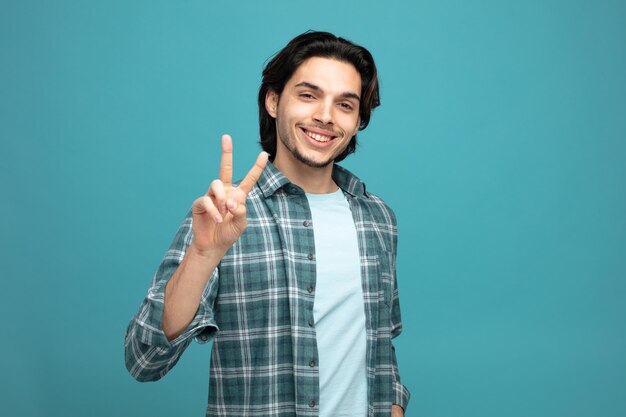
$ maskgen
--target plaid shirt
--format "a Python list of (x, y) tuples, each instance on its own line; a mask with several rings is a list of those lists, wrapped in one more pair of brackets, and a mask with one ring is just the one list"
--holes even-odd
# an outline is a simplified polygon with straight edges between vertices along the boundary
[[(128, 326), (125, 341), (126, 366), (132, 376), (140, 381), (157, 381), (174, 366), (193, 338), (202, 344), (213, 338), (207, 416), (318, 416), (319, 382), (315, 324), (313, 318), (316, 276), (315, 246), (310, 209), (303, 190), (291, 182), (269, 162), (246, 201), (248, 227), (223, 258), (205, 287), (197, 313), (187, 329), (170, 343), (161, 328), (165, 285), (182, 260), (192, 239), (192, 219), (190, 213), (184, 220), (153, 279), (152, 285), (138, 312)], [(365, 191), (365, 185), (347, 170), (335, 165), (332, 176), (348, 199), (357, 231), (366, 321), (367, 349), (368, 417), (390, 416), (392, 403), (406, 408), (410, 394), (401, 383), (391, 339), (402, 332), (395, 272), (397, 233), (395, 216), (389, 207), (379, 198)]]

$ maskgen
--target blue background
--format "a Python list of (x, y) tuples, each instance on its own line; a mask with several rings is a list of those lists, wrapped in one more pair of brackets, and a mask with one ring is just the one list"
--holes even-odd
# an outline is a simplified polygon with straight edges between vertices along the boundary
[(626, 57), (626, 5), (624, 1), (453, 1), (377, 2), (73, 1), (0, 1), (0, 9), (0, 203), (2, 415), (10, 416), (202, 416), (206, 405), (209, 347), (192, 344), (177, 367), (159, 383), (140, 384), (129, 377), (123, 365), (123, 338), (126, 325), (139, 306), (161, 257), (191, 203), (217, 174), (222, 132), (234, 135), (236, 175), (243, 176), (259, 151), (256, 99), (263, 64), (291, 38), (307, 29), (328, 30), (368, 47), (377, 60), (382, 84), (382, 106), (375, 111), (370, 127), (360, 135), (360, 148), (345, 164), (396, 210), (400, 229), (398, 274), (405, 331), (396, 343), (403, 380), (413, 393), (408, 416), (448, 417), (523, 416), (626, 416)]

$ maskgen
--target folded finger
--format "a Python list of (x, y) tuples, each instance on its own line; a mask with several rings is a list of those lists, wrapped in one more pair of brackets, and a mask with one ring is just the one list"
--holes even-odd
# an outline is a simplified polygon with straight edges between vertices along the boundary
[(195, 200), (192, 207), (192, 213), (195, 215), (207, 215), (217, 223), (221, 223), (223, 221), (223, 217), (215, 206), (211, 198), (205, 195)]
[(213, 198), (216, 206), (221, 214), (225, 214), (226, 210), (226, 197), (227, 199), (225, 187), (221, 180), (213, 180), (208, 190), (207, 195)]

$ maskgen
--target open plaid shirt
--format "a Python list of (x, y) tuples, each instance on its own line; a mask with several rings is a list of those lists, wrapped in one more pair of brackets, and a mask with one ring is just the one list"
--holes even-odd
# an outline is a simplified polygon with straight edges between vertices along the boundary
[[(315, 324), (313, 318), (316, 276), (315, 247), (310, 209), (303, 190), (291, 182), (269, 162), (246, 201), (248, 227), (223, 258), (205, 287), (197, 313), (187, 329), (170, 343), (161, 328), (165, 285), (182, 260), (192, 239), (191, 214), (185, 218), (155, 275), (147, 296), (128, 327), (125, 340), (126, 366), (132, 376), (140, 381), (157, 381), (174, 366), (193, 338), (202, 344), (213, 338), (207, 416), (318, 416), (319, 382)], [(366, 317), (368, 402), (368, 417), (390, 416), (392, 403), (406, 408), (410, 394), (401, 383), (391, 339), (402, 331), (395, 271), (397, 236), (396, 220), (392, 211), (381, 199), (365, 191), (365, 185), (347, 170), (335, 165), (332, 176), (348, 199), (357, 231)]]

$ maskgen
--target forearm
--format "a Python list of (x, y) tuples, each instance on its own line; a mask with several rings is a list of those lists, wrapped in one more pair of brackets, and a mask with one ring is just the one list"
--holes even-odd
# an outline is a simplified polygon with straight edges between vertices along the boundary
[(394, 404), (392, 406), (392, 417), (404, 417), (404, 411), (402, 407), (398, 405)]
[(182, 334), (192, 321), (198, 309), (203, 292), (208, 280), (224, 255), (226, 251), (217, 249), (201, 253), (191, 243), (181, 263), (168, 282), (165, 288), (162, 329), (169, 342)]

